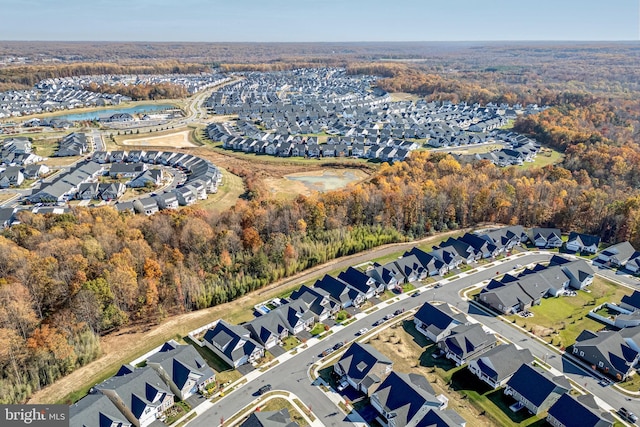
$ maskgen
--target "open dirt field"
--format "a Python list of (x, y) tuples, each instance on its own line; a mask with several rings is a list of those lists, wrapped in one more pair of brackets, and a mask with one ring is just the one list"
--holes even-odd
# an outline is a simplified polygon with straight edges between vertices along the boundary
[(151, 146), (167, 148), (180, 148), (195, 147), (196, 145), (189, 141), (189, 130), (178, 132), (166, 135), (154, 136), (147, 137), (143, 136), (122, 140), (119, 144), (130, 146), (135, 146), (142, 147)]
[(266, 185), (275, 197), (288, 197), (295, 198), (298, 194), (308, 195), (315, 191), (329, 191), (345, 187), (349, 184), (361, 181), (369, 176), (365, 171), (354, 169), (327, 168), (317, 170), (293, 173), (285, 175), (282, 177), (268, 177), (264, 179)]

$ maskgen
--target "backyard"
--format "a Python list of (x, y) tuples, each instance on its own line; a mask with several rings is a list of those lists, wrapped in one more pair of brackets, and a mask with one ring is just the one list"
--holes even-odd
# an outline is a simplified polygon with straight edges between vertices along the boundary
[(577, 336), (585, 329), (596, 331), (603, 329), (605, 325), (593, 319), (587, 317), (587, 313), (597, 306), (605, 302), (620, 302), (622, 296), (630, 291), (601, 278), (596, 277), (587, 290), (576, 291), (576, 296), (571, 297), (567, 296), (543, 299), (540, 305), (534, 306), (528, 310), (535, 316), (528, 318), (524, 318), (518, 315), (512, 315), (507, 317), (512, 322), (532, 333), (561, 348), (565, 348), (574, 343)]
[(512, 401), (504, 397), (501, 389), (497, 391), (491, 390), (483, 383), (475, 380), (465, 367), (456, 367), (452, 361), (443, 357), (435, 359), (431, 356), (437, 349), (436, 345), (416, 330), (412, 320), (405, 320), (374, 336), (369, 341), (376, 349), (391, 359), (394, 363), (393, 371), (408, 373), (418, 373), (425, 376), (431, 384), (436, 394), (444, 394), (449, 400), (449, 408), (454, 410), (467, 420), (468, 425), (479, 426), (533, 426), (542, 424), (539, 418), (530, 416), (524, 412), (513, 413), (508, 408)]

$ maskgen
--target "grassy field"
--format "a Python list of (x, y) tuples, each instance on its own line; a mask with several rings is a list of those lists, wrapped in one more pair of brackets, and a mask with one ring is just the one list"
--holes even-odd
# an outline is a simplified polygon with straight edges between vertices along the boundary
[(223, 175), (222, 183), (218, 188), (217, 194), (209, 194), (207, 199), (198, 201), (197, 204), (201, 208), (220, 212), (228, 209), (235, 205), (237, 201), (245, 191), (244, 184), (242, 178), (232, 174), (221, 167), (220, 169)]
[(502, 390), (495, 391), (488, 390), (488, 386), (484, 383), (477, 384), (470, 380), (474, 378), (465, 367), (457, 367), (450, 360), (443, 358), (434, 359), (431, 355), (437, 348), (435, 344), (417, 331), (412, 320), (405, 320), (369, 339), (369, 343), (394, 362), (394, 371), (408, 373), (418, 373), (426, 377), (434, 389), (436, 395), (443, 394), (449, 399), (449, 409), (455, 410), (467, 421), (468, 425), (479, 426), (533, 426), (540, 422), (539, 418), (529, 416), (523, 411), (514, 415), (509, 409), (505, 411), (504, 403), (512, 403), (502, 397)]
[(577, 291), (576, 297), (563, 297), (543, 299), (541, 305), (535, 306), (529, 310), (535, 315), (531, 318), (523, 318), (517, 315), (507, 316), (511, 321), (558, 346), (566, 347), (574, 343), (576, 338), (585, 328), (596, 331), (605, 328), (603, 324), (587, 317), (587, 313), (597, 306), (605, 302), (619, 302), (623, 296), (631, 291), (596, 276), (592, 285), (585, 291)]
[(451, 150), (451, 153), (456, 154), (481, 154), (486, 153), (504, 148), (503, 144), (487, 144), (485, 145), (470, 145), (465, 148), (461, 148), (457, 147), (457, 148)]
[(563, 161), (565, 155), (558, 151), (548, 148), (542, 148), (538, 154), (533, 162), (527, 162), (519, 167), (526, 168), (541, 168), (545, 166), (550, 165), (557, 164)]

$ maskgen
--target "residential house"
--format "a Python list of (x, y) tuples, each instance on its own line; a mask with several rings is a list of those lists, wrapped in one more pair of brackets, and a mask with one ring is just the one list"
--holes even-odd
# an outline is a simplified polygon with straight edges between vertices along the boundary
[(566, 392), (550, 407), (546, 419), (546, 421), (554, 427), (609, 427), (613, 426), (615, 421), (611, 414), (600, 409), (597, 404), (593, 395), (588, 394), (575, 397)]
[(570, 232), (569, 237), (565, 245), (565, 246), (568, 251), (595, 254), (598, 250), (600, 242), (600, 238), (597, 236), (590, 235), (574, 232)]
[(176, 209), (179, 207), (179, 203), (178, 199), (173, 191), (169, 191), (171, 192), (166, 192), (152, 197), (155, 201), (160, 209)]
[(151, 424), (174, 404), (174, 395), (151, 367), (137, 368), (124, 365), (116, 375), (95, 386), (89, 393), (99, 393), (108, 397), (111, 401), (127, 419), (131, 423), (137, 427), (145, 427)]
[(84, 200), (88, 200), (97, 199), (99, 194), (99, 183), (95, 182), (91, 182), (85, 183), (80, 184), (78, 191), (75, 197), (77, 199)]
[(117, 151), (112, 151), (110, 155), (110, 162), (113, 163), (121, 163), (125, 162), (126, 158), (127, 158), (128, 154), (126, 151), (120, 150), (115, 150)]
[(317, 289), (322, 289), (328, 293), (330, 297), (339, 302), (342, 308), (353, 306), (357, 307), (364, 303), (366, 299), (365, 294), (354, 288), (350, 287), (344, 282), (326, 274), (322, 279), (318, 280), (314, 283), (313, 287)]
[(149, 197), (138, 199), (133, 201), (133, 205), (134, 209), (137, 213), (142, 213), (146, 215), (151, 215), (158, 212), (159, 208), (155, 200)]
[(180, 345), (176, 342), (172, 340), (167, 342), (161, 347), (160, 351), (147, 358), (147, 365), (154, 369), (156, 372), (170, 388), (171, 392), (181, 400), (186, 399), (199, 391), (203, 391), (207, 385), (215, 380), (215, 372), (205, 361), (192, 345)]
[(418, 427), (466, 427), (466, 420), (453, 410), (438, 410), (430, 409), (423, 418), (419, 420), (415, 426)]
[(519, 402), (532, 414), (537, 415), (547, 411), (562, 395), (570, 391), (572, 387), (567, 378), (562, 375), (554, 376), (547, 371), (524, 363), (513, 375), (507, 382), (504, 391), (505, 395), (512, 396), (515, 400)]
[(635, 366), (640, 358), (640, 326), (624, 328), (619, 331), (603, 331), (595, 332), (585, 329), (577, 338), (572, 347), (572, 354), (591, 365), (594, 370), (598, 370), (620, 381), (625, 379), (634, 372)]
[(468, 369), (472, 373), (495, 389), (504, 385), (518, 369), (521, 365), (532, 363), (534, 359), (531, 353), (528, 349), (522, 349), (518, 350), (514, 344), (506, 344), (497, 346), (476, 357), (468, 362)]
[(60, 142), (59, 147), (54, 156), (60, 157), (73, 156), (78, 156), (82, 155), (88, 151), (89, 147), (86, 137), (85, 133), (77, 133), (75, 132), (65, 136)]
[(468, 243), (459, 239), (455, 239), (451, 237), (444, 242), (440, 244), (439, 248), (444, 249), (448, 249), (451, 251), (456, 253), (462, 260), (466, 264), (470, 264), (475, 262), (483, 255), (479, 252), (475, 252), (477, 251)]
[(297, 423), (292, 421), (286, 407), (278, 411), (258, 411), (252, 412), (249, 416), (239, 427), (300, 427)]
[(378, 283), (383, 285), (388, 289), (393, 289), (399, 287), (404, 283), (406, 278), (395, 262), (390, 262), (382, 266), (376, 263), (375, 263), (373, 267), (367, 270), (366, 274), (373, 278)]
[(462, 365), (470, 359), (478, 356), (484, 352), (489, 350), (497, 345), (497, 339), (493, 334), (485, 331), (481, 324), (476, 323), (474, 324), (461, 324), (451, 329), (449, 335), (438, 341), (438, 347), (445, 352), (445, 356), (449, 359), (454, 361), (458, 367)]
[(457, 240), (459, 240), (471, 246), (475, 252), (477, 258), (481, 258), (485, 259), (495, 257), (501, 252), (501, 249), (492, 242), (486, 239), (475, 234), (470, 233), (466, 233)]
[(250, 331), (241, 326), (232, 325), (220, 319), (212, 328), (208, 329), (203, 338), (204, 344), (228, 364), (235, 368), (247, 363), (252, 363), (258, 360), (264, 356), (264, 347), (253, 340), (250, 336)]
[(428, 272), (416, 256), (409, 254), (398, 259), (394, 261), (397, 266), (406, 278), (405, 281), (409, 283), (417, 281), (422, 280), (428, 276)]
[(161, 185), (163, 178), (163, 173), (162, 169), (148, 169), (143, 172), (128, 182), (127, 185), (132, 188), (140, 188), (149, 186), (154, 187)]
[(189, 185), (185, 185), (185, 186), (177, 188), (173, 191), (175, 194), (180, 205), (183, 206), (187, 206), (191, 205), (197, 201), (197, 192), (194, 188)]
[(404, 427), (416, 425), (430, 410), (444, 410), (447, 406), (448, 400), (443, 394), (436, 397), (435, 392), (428, 380), (422, 375), (412, 373), (408, 374), (391, 372), (371, 395), (370, 400), (371, 404), (381, 416), (383, 423), (386, 427)]
[(563, 243), (560, 229), (554, 228), (532, 228), (531, 233), (530, 240), (534, 243), (536, 247), (541, 248), (552, 248), (561, 247)]
[(286, 324), (281, 317), (282, 312), (284, 311), (276, 310), (260, 316), (245, 324), (243, 326), (250, 331), (252, 338), (263, 346), (267, 350), (277, 345), (281, 344), (283, 339), (290, 335)]
[(636, 250), (633, 254), (627, 261), (625, 264), (624, 268), (628, 271), (634, 274), (638, 274), (640, 271), (640, 252)]
[(0, 188), (19, 187), (24, 181), (25, 177), (22, 171), (22, 168), (18, 166), (8, 166), (4, 171), (0, 172)]
[(50, 172), (50, 168), (46, 165), (42, 164), (31, 164), (24, 167), (23, 172), (25, 179), (35, 179), (40, 178), (46, 175)]
[(355, 389), (369, 396), (373, 393), (387, 376), (391, 373), (393, 366), (393, 362), (385, 356), (378, 352), (373, 346), (357, 342), (354, 342), (333, 366), (334, 371), (338, 376), (346, 378), (347, 383)]
[(624, 295), (621, 300), (620, 306), (625, 309), (631, 311), (635, 311), (640, 310), (640, 291), (634, 290), (631, 295)]
[[(300, 302), (304, 304), (296, 309), (304, 319), (304, 323), (311, 326), (316, 322), (322, 322), (331, 316), (337, 313), (341, 308), (341, 304), (330, 296), (327, 291), (319, 288), (309, 287), (304, 284), (301, 288), (293, 292), (290, 298), (291, 302)], [(297, 333), (301, 330), (299, 330), (291, 333)], [(305, 311), (310, 311), (310, 316), (307, 312)]]
[(463, 313), (456, 314), (451, 309), (449, 305), (445, 303), (437, 305), (425, 302), (414, 316), (414, 323), (418, 331), (434, 342), (438, 342), (449, 334), (453, 328), (459, 325), (468, 323)]
[(423, 266), (425, 268), (426, 272), (429, 277), (437, 275), (443, 275), (447, 273), (448, 269), (445, 263), (428, 253), (423, 251), (417, 247), (413, 247), (410, 251), (404, 253), (403, 257), (414, 255)]
[(17, 212), (16, 208), (10, 207), (0, 207), (0, 227), (2, 228), (6, 228), (10, 226), (15, 219), (15, 213)]
[(353, 288), (364, 294), (366, 299), (370, 299), (383, 292), (385, 288), (383, 284), (378, 284), (374, 278), (353, 267), (349, 267), (346, 271), (339, 273), (338, 278)]
[(144, 163), (115, 163), (110, 166), (109, 175), (110, 177), (127, 178), (132, 178), (137, 176), (147, 170), (147, 165)]
[(110, 399), (106, 395), (98, 394), (89, 394), (70, 406), (69, 411), (69, 427), (111, 427), (115, 426), (120, 427), (131, 427), (133, 425)]
[[(305, 298), (293, 299), (288, 303), (282, 305), (273, 311), (279, 316), (281, 321), (287, 329), (291, 335), (298, 334), (305, 330), (311, 329), (318, 319), (327, 319), (332, 313), (332, 309), (331, 302), (323, 303), (328, 300), (328, 296), (325, 295), (313, 298), (309, 303)], [(335, 303), (334, 307), (339, 308), (339, 304)], [(312, 295), (310, 293), (304, 296)]]
[(439, 248), (434, 248), (428, 253), (443, 263), (448, 271), (452, 270), (458, 267), (463, 261), (463, 258), (452, 248), (443, 247)]
[(624, 267), (629, 259), (634, 255), (636, 251), (632, 245), (627, 241), (626, 241), (611, 246), (601, 251), (597, 256), (596, 261), (605, 263), (609, 263), (614, 266), (620, 267)]
[(562, 271), (569, 279), (568, 287), (569, 286), (575, 289), (583, 289), (592, 283), (595, 275), (594, 271), (590, 264), (583, 260), (578, 260), (572, 261), (562, 257), (554, 255), (550, 261), (549, 265), (551, 266), (558, 265)]
[(479, 236), (492, 243), (502, 252), (508, 252), (515, 246), (519, 246), (522, 242), (526, 242), (528, 238), (527, 234), (522, 226), (515, 225), (515, 226), (504, 227), (497, 229), (493, 229), (480, 234)]
[(95, 162), (101, 164), (109, 163), (111, 158), (111, 153), (107, 151), (95, 151), (92, 156), (91, 159)]

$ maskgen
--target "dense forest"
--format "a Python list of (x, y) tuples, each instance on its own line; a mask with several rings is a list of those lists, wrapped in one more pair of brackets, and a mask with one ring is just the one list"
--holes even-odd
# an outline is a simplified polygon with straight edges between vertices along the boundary
[[(540, 114), (518, 118), (513, 127), (564, 153), (563, 163), (539, 168), (499, 168), (485, 161), (463, 164), (445, 153), (416, 152), (405, 162), (382, 166), (371, 179), (348, 188), (288, 201), (274, 200), (253, 170), (234, 170), (244, 178), (248, 197), (221, 214), (194, 208), (145, 217), (120, 214), (108, 207), (90, 209), (76, 208), (72, 214), (45, 216), (21, 212), (19, 225), (3, 232), (0, 240), (0, 402), (23, 402), (32, 392), (100, 355), (99, 336), (127, 324), (162, 320), (165, 316), (224, 303), (280, 278), (337, 257), (387, 243), (413, 239), (442, 230), (470, 226), (487, 221), (528, 226), (550, 226), (596, 234), (608, 242), (627, 240), (640, 248), (640, 107), (637, 70), (627, 65), (638, 61), (636, 50), (623, 46), (607, 49), (587, 47), (573, 49), (479, 48), (473, 56), (439, 52), (439, 59), (416, 63), (354, 62), (347, 69), (352, 73), (373, 73), (380, 76), (379, 85), (387, 90), (413, 93), (432, 99), (478, 102), (535, 103), (552, 106)], [(250, 69), (278, 69), (280, 62), (246, 67)]]

